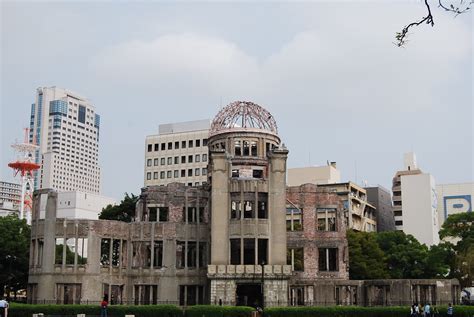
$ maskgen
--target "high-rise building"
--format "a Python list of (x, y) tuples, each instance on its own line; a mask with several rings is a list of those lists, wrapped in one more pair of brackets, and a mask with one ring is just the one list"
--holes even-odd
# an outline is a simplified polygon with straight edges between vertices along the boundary
[(439, 229), (438, 223), (437, 198), (434, 179), (432, 175), (422, 172), (418, 167), (416, 163), (416, 158), (414, 153), (406, 153), (404, 156), (405, 165), (403, 170), (396, 173), (394, 177), (392, 186), (395, 224), (397, 230), (401, 230), (408, 234), (413, 235), (420, 243), (424, 243), (429, 246), (439, 243), (439, 237), (438, 233)]
[(37, 89), (35, 101), (31, 107), (30, 128), (29, 141), (40, 146), (36, 152), (36, 162), (42, 166), (35, 177), (35, 189), (50, 188), (60, 191), (71, 191), (76, 190), (96, 194), (100, 194), (100, 169), (98, 160), (99, 144), (100, 116), (96, 113), (94, 105), (87, 99), (68, 90), (55, 87), (41, 87)]
[(150, 135), (146, 137), (144, 183), (145, 186), (158, 185), (164, 185), (175, 182), (183, 183), (189, 186), (197, 186), (201, 185), (207, 181), (208, 149), (207, 145), (209, 134), (210, 124), (210, 120), (199, 120), (194, 121), (159, 125), (159, 134), (155, 135)]
[(439, 226), (440, 228), (449, 215), (464, 212), (473, 212), (474, 210), (473, 206), (474, 190), (474, 183), (469, 183), (445, 184), (436, 185), (436, 188), (438, 200), (438, 214)]

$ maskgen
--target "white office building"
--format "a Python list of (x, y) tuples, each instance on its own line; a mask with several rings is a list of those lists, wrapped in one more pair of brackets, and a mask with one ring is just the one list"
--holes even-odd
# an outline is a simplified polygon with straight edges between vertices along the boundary
[(474, 183), (470, 182), (471, 183), (443, 184), (437, 185), (436, 188), (438, 200), (438, 218), (440, 228), (449, 215), (458, 213), (467, 212), (473, 212), (474, 210), (473, 206), (474, 190)]
[(189, 186), (198, 186), (207, 182), (208, 149), (207, 145), (209, 134), (210, 124), (210, 120), (194, 121), (159, 125), (159, 133), (155, 135), (150, 135), (146, 137), (145, 145), (144, 186), (157, 185), (165, 185), (174, 182), (184, 183)]
[(94, 105), (87, 99), (68, 90), (55, 87), (42, 87), (37, 89), (35, 102), (31, 107), (29, 142), (38, 144), (39, 148), (35, 155), (36, 162), (41, 165), (35, 177), (35, 189), (46, 188), (51, 188), (61, 191), (72, 191), (77, 190), (88, 193), (100, 194), (100, 170), (98, 158), (99, 144), (100, 117), (96, 112)]
[[(78, 219), (84, 219), (97, 220), (99, 215), (103, 209), (109, 205), (115, 205), (116, 201), (111, 198), (99, 195), (78, 191), (72, 191), (68, 192), (58, 192), (57, 200), (56, 202), (57, 218)], [(47, 194), (41, 194), (41, 197), (39, 209), (39, 219), (45, 219), (46, 210)]]
[(432, 175), (423, 172), (417, 167), (416, 158), (414, 153), (406, 153), (404, 157), (405, 166), (404, 170), (398, 171), (393, 179), (393, 185), (392, 187), (395, 223), (396, 229), (412, 235), (420, 242), (430, 246), (439, 243), (439, 237), (438, 233), (439, 229), (437, 205), (437, 199), (435, 181)]

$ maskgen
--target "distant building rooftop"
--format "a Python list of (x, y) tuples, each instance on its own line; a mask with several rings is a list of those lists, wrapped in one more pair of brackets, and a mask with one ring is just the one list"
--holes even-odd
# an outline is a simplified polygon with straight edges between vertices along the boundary
[(206, 130), (210, 129), (211, 121), (209, 118), (204, 120), (200, 120), (183, 122), (164, 124), (159, 124), (159, 134), (162, 135), (177, 133), (191, 132), (193, 131)]

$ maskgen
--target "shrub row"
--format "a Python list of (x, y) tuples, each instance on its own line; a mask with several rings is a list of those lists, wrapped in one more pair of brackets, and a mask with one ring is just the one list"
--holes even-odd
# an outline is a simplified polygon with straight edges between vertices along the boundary
[[(266, 317), (336, 317), (408, 317), (410, 312), (410, 307), (406, 306), (374, 307), (348, 306), (333, 306), (331, 307), (284, 307), (266, 308), (264, 315)], [(474, 316), (474, 306), (454, 306), (454, 316), (459, 317), (470, 317)], [(447, 316), (447, 306), (438, 306), (439, 314), (440, 317)]]
[[(32, 317), (32, 314), (37, 313), (43, 313), (44, 315), (65, 316), (74, 316), (78, 314), (84, 314), (94, 316), (100, 316), (100, 306), (96, 305), (43, 305), (39, 304), (35, 305), (31, 304), (25, 304), (11, 303), (8, 315), (10, 317)], [(174, 305), (154, 305), (132, 306), (112, 305), (108, 307), (108, 316), (113, 317), (123, 317), (127, 314), (131, 314), (137, 317), (182, 317), (183, 313), (182, 309)]]
[[(255, 310), (251, 307), (235, 306), (222, 306), (204, 305), (190, 306), (184, 310), (177, 306), (171, 305), (153, 305), (131, 306), (113, 305), (108, 307), (108, 315), (111, 317), (123, 317), (127, 314), (131, 314), (137, 317), (251, 317), (251, 312)], [(408, 317), (410, 310), (408, 306), (374, 307), (346, 306), (334, 306), (330, 307), (278, 307), (265, 309), (265, 317), (375, 317)], [(96, 305), (41, 305), (23, 304), (11, 303), (9, 311), (8, 317), (32, 317), (32, 313), (42, 313), (46, 315), (65, 316), (74, 316), (78, 314), (85, 314), (89, 316), (96, 316), (100, 315), (100, 308)], [(454, 306), (454, 316), (459, 317), (474, 317), (474, 306)], [(440, 317), (446, 316), (447, 306), (439, 306)]]

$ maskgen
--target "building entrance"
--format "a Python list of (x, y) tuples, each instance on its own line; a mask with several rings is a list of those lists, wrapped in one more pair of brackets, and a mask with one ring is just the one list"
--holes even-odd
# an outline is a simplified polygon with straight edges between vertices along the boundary
[(241, 306), (262, 307), (262, 287), (260, 283), (256, 284), (237, 284), (236, 295), (236, 305)]

